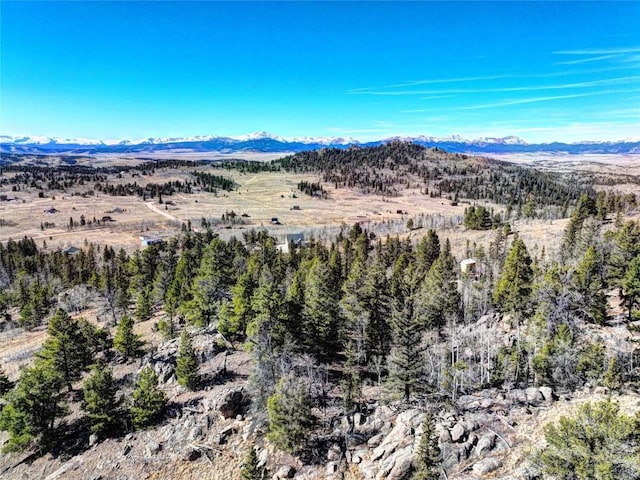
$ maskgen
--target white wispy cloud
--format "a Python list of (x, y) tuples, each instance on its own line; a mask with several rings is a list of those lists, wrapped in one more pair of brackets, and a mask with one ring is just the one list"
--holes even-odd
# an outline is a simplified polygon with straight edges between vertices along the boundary
[(427, 95), (423, 99), (443, 98), (457, 94), (507, 93), (512, 92), (520, 92), (571, 89), (582, 88), (589, 88), (601, 86), (628, 84), (636, 84), (640, 83), (640, 76), (625, 76), (620, 77), (582, 82), (567, 83), (544, 85), (527, 85), (511, 87), (479, 88), (466, 88), (452, 89), (430, 90), (423, 89), (415, 90), (385, 90), (351, 91), (352, 94), (379, 96), (398, 96)]
[(640, 46), (634, 46), (632, 47), (608, 48), (580, 49), (572, 50), (566, 50), (554, 51), (553, 54), (560, 55), (610, 55), (617, 54), (636, 53), (640, 53)]
[(517, 99), (511, 99), (503, 101), (486, 104), (464, 106), (459, 109), (466, 110), (474, 110), (519, 105), (534, 103), (555, 101), (568, 99), (612, 94), (637, 92), (639, 90), (604, 90), (600, 91), (597, 91), (573, 94), (538, 97), (521, 98)]
[(602, 55), (594, 57), (582, 58), (574, 60), (568, 60), (564, 61), (556, 62), (556, 65), (574, 65), (592, 62), (607, 60), (624, 57), (624, 54), (612, 54), (608, 55)]
[(484, 81), (508, 78), (511, 76), (507, 75), (491, 75), (489, 76), (483, 76), (463, 77), (436, 79), (429, 79), (409, 81), (402, 83), (393, 84), (374, 87), (360, 87), (349, 90), (348, 93), (353, 93), (366, 92), (372, 90), (379, 90), (410, 87), (422, 85), (437, 84), (460, 83), (476, 81)]

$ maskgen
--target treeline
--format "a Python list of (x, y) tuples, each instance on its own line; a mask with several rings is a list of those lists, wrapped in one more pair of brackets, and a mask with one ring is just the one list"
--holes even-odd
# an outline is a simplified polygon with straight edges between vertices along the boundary
[[(512, 207), (514, 211), (521, 212), (529, 204), (528, 208), (534, 212), (548, 206), (564, 207), (565, 215), (583, 193), (595, 199), (596, 193), (589, 184), (571, 175), (552, 174), (493, 160), (458, 154), (450, 154), (438, 149), (430, 149), (410, 143), (396, 141), (375, 147), (340, 149), (325, 149), (297, 153), (272, 162), (287, 171), (302, 173), (321, 172), (323, 181), (338, 188), (356, 188), (365, 193), (394, 196), (406, 188), (416, 188), (433, 197), (445, 197), (453, 201), (460, 199), (491, 202)], [(637, 205), (635, 195), (612, 193), (608, 201), (619, 211), (625, 211)]]
[(328, 198), (328, 194), (319, 181), (315, 183), (302, 180), (297, 185), (298, 190), (299, 190), (307, 195), (324, 199)]
[(232, 180), (223, 176), (204, 172), (194, 171), (190, 173), (195, 177), (195, 184), (201, 187), (205, 191), (211, 193), (216, 193), (218, 189), (221, 189), (229, 192), (237, 188), (237, 184)]
[(242, 173), (251, 173), (253, 174), (263, 172), (277, 172), (281, 171), (280, 165), (276, 162), (267, 162), (236, 159), (231, 159), (227, 160), (224, 160), (211, 163), (211, 167), (229, 170), (236, 170)]
[(192, 184), (187, 181), (183, 182), (178, 180), (158, 184), (153, 182), (142, 185), (136, 182), (123, 184), (103, 183), (96, 183), (93, 190), (112, 196), (139, 196), (145, 200), (148, 198), (157, 198), (161, 199), (162, 196), (170, 196), (177, 192), (188, 194), (192, 193)]
[[(606, 292), (620, 288), (625, 318), (638, 318), (640, 293), (640, 223), (624, 222), (604, 233), (593, 202), (585, 195), (572, 215), (559, 256), (543, 251), (533, 257), (524, 241), (498, 228), (490, 245), (470, 246), (468, 253), (478, 261), (474, 274), (462, 273), (448, 243), (431, 230), (416, 244), (394, 237), (376, 238), (356, 224), (327, 245), (312, 241), (285, 254), (277, 249), (275, 240), (262, 231), (247, 231), (242, 239), (221, 240), (210, 231), (199, 233), (185, 231), (179, 238), (131, 253), (90, 245), (75, 256), (41, 250), (28, 238), (0, 247), (0, 312), (6, 316), (12, 307), (18, 308), (22, 325), (29, 328), (46, 321), (56, 308), (75, 309), (73, 296), (58, 295), (82, 286), (98, 295), (103, 306), (100, 314), (118, 323), (117, 345), (130, 339), (131, 322), (148, 320), (155, 312), (164, 314), (157, 328), (170, 338), (177, 335), (184, 325), (213, 326), (236, 346), (248, 349), (253, 357), (252, 406), (267, 418), (272, 441), (281, 448), (300, 454), (312, 437), (312, 407), (324, 412), (327, 405), (340, 405), (348, 415), (361, 407), (363, 384), (381, 385), (390, 397), (404, 400), (456, 397), (485, 387), (524, 388), (533, 385), (549, 385), (556, 391), (570, 391), (588, 382), (615, 389), (627, 381), (638, 381), (639, 353), (603, 343), (584, 324), (605, 324), (609, 316)], [(20, 419), (12, 413), (29, 407), (21, 399), (43, 375), (58, 375), (26, 369), (3, 410), (2, 418)], [(90, 331), (86, 338), (65, 340), (64, 345), (104, 345), (103, 335)], [(55, 381), (59, 391), (83, 376), (87, 365), (83, 360), (74, 375)], [(19, 424), (4, 420), (0, 424), (19, 441)], [(65, 316), (59, 312), (48, 320), (52, 339), (56, 335), (54, 327)], [(45, 425), (60, 425), (61, 409)], [(505, 338), (505, 324), (518, 333)], [(75, 325), (64, 331), (84, 331), (85, 327)], [(36, 436), (50, 431), (33, 430)]]

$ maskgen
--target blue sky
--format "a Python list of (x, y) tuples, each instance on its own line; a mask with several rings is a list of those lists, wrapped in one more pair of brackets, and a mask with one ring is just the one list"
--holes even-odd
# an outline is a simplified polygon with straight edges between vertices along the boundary
[(640, 2), (395, 2), (391, 3), (265, 2), (1, 2), (0, 134), (113, 139), (202, 135), (238, 135), (262, 129), (283, 136), (344, 136), (365, 140), (395, 135), (461, 135), (467, 137), (518, 135), (528, 141), (613, 140), (640, 136)]

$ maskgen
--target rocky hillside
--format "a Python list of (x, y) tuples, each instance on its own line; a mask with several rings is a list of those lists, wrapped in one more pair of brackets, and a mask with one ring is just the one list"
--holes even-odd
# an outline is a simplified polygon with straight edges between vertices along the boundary
[[(423, 423), (429, 410), (435, 415), (439, 446), (442, 453), (442, 469), (449, 479), (471, 480), (484, 478), (511, 479), (528, 479), (528, 456), (533, 449), (542, 445), (542, 425), (572, 412), (578, 404), (607, 397), (609, 392), (603, 387), (587, 387), (570, 395), (559, 395), (548, 386), (509, 390), (494, 388), (460, 396), (454, 401), (406, 404), (367, 399), (361, 410), (349, 416), (330, 411), (325, 429), (320, 428), (313, 458), (300, 458), (278, 451), (266, 438), (264, 419), (253, 411), (251, 389), (248, 378), (254, 368), (248, 353), (225, 346), (224, 340), (213, 328), (198, 330), (193, 337), (194, 346), (201, 360), (200, 372), (208, 386), (197, 392), (191, 392), (178, 385), (175, 374), (178, 339), (165, 342), (138, 362), (122, 365), (118, 374), (124, 379), (148, 365), (153, 367), (169, 400), (169, 406), (162, 422), (154, 428), (122, 434), (116, 438), (101, 439), (96, 435), (82, 434), (68, 451), (40, 456), (33, 454), (9, 454), (1, 457), (0, 475), (4, 478), (120, 480), (161, 479), (238, 479), (248, 451), (255, 447), (260, 467), (264, 468), (265, 478), (330, 479), (403, 480), (410, 473), (422, 434)], [(640, 400), (636, 392), (628, 391), (614, 396), (626, 412), (640, 411)], [(505, 326), (496, 318), (486, 318), (480, 323), (489, 328)]]

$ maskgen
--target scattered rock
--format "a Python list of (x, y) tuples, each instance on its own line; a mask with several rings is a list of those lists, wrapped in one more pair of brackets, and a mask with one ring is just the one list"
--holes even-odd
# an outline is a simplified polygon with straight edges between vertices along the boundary
[(339, 461), (342, 456), (342, 452), (340, 447), (339, 445), (334, 443), (329, 448), (327, 452), (327, 460), (332, 461)]
[(540, 391), (538, 387), (530, 387), (525, 390), (526, 398), (528, 403), (533, 405), (537, 405), (543, 402), (544, 398)]
[(183, 457), (185, 461), (193, 462), (194, 461), (201, 457), (202, 453), (197, 449), (192, 448), (188, 448), (185, 452)]
[(475, 448), (475, 456), (481, 456), (486, 453), (490, 451), (494, 448), (495, 443), (496, 435), (492, 433), (488, 433), (483, 435), (479, 440)]
[(203, 433), (202, 428), (199, 426), (195, 426), (195, 427), (191, 429), (188, 435), (188, 439), (189, 441), (193, 441), (201, 437)]
[(464, 426), (460, 423), (457, 423), (451, 430), (450, 432), (451, 438), (453, 442), (460, 442), (463, 438), (465, 434), (465, 430)]
[(280, 480), (292, 478), (294, 477), (296, 471), (292, 466), (286, 465), (281, 467), (277, 470), (277, 472), (272, 476), (273, 480)]
[(234, 427), (230, 426), (229, 426), (220, 431), (218, 435), (218, 444), (222, 445), (223, 444), (227, 443), (228, 439), (234, 434), (238, 432), (237, 431)]
[(89, 438), (88, 442), (90, 447), (92, 447), (98, 443), (99, 439), (97, 434), (94, 433), (90, 435)]
[(451, 443), (452, 439), (451, 434), (448, 429), (443, 427), (437, 426), (436, 429), (439, 430), (439, 443), (442, 444)]
[(258, 463), (257, 463), (259, 468), (262, 468), (266, 466), (269, 459), (269, 453), (267, 449), (263, 449), (259, 451), (257, 455)]
[(525, 391), (520, 389), (514, 389), (510, 391), (509, 391), (507, 395), (508, 398), (511, 402), (516, 403), (523, 404), (527, 402), (527, 396)]
[(488, 458), (480, 461), (473, 465), (472, 469), (474, 474), (482, 476), (487, 474), (501, 467), (503, 462), (495, 458)]
[(224, 397), (218, 408), (218, 409), (225, 418), (230, 419), (242, 414), (244, 409), (249, 403), (249, 399), (245, 394), (243, 389), (241, 388), (229, 391)]
[(394, 462), (393, 467), (385, 478), (387, 480), (403, 480), (411, 470), (411, 466), (415, 456), (411, 446), (407, 446), (401, 451), (394, 455)]
[(367, 441), (367, 445), (372, 448), (374, 448), (380, 445), (384, 438), (384, 435), (381, 433), (372, 437)]
[(539, 390), (543, 397), (546, 402), (552, 402), (554, 401), (552, 388), (547, 386), (543, 386), (539, 388)]
[(150, 441), (146, 446), (145, 450), (147, 458), (148, 457), (150, 457), (156, 454), (162, 450), (162, 445), (159, 443), (154, 441)]

